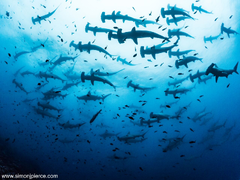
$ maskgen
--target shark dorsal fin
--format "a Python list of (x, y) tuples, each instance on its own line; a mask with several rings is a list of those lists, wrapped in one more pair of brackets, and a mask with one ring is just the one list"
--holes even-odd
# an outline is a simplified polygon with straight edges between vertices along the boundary
[(178, 49), (177, 51), (178, 53), (180, 49)]
[(134, 26), (132, 29), (132, 32), (136, 32), (136, 28)]
[(121, 11), (119, 11), (115, 14), (117, 15), (120, 15)]

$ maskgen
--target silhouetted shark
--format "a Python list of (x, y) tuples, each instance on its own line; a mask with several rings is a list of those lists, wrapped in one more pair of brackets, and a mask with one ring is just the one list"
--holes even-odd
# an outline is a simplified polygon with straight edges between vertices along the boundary
[(230, 39), (230, 34), (239, 34), (239, 33), (231, 29), (231, 27), (228, 28), (224, 27), (224, 23), (222, 23), (221, 28), (221, 34), (223, 34), (223, 32), (227, 33), (227, 34)]
[(33, 22), (34, 26), (37, 21), (40, 25), (41, 23), (41, 21), (45, 20), (46, 22), (46, 19), (53, 15), (58, 8), (59, 6), (54, 10), (54, 11), (48, 13), (48, 14), (41, 16), (39, 16), (39, 15), (35, 18), (32, 17), (32, 24)]
[(104, 49), (96, 45), (92, 45), (90, 42), (87, 44), (82, 44), (81, 40), (78, 44), (74, 44), (74, 41), (71, 41), (70, 45), (68, 46), (72, 47), (72, 46), (76, 49), (74, 50), (78, 49), (81, 51), (79, 52), (86, 51), (87, 51), (89, 54), (91, 50), (93, 50), (97, 51), (102, 52), (110, 56), (111, 57), (113, 56), (110, 54)]
[(196, 62), (194, 61), (198, 60), (202, 62), (202, 58), (200, 58), (193, 56), (190, 56), (186, 57), (182, 57), (184, 58), (180, 60), (176, 60), (175, 63), (176, 68), (178, 69), (180, 65), (181, 66), (184, 65), (187, 69), (188, 67), (188, 63), (192, 62)]
[(217, 40), (219, 36), (220, 38), (221, 34), (220, 32), (220, 34), (216, 36), (212, 36), (206, 37), (204, 35), (204, 43), (207, 43), (205, 42), (210, 41), (212, 43), (213, 40)]
[(213, 63), (208, 67), (206, 71), (206, 75), (210, 74), (209, 73), (213, 74), (216, 78), (216, 82), (217, 82), (219, 77), (224, 77), (228, 78), (228, 76), (234, 72), (237, 74), (240, 74), (237, 72), (238, 62), (237, 62), (233, 69), (229, 70), (226, 70), (218, 68), (218, 66), (217, 65)]
[(96, 33), (102, 33), (100, 32), (107, 33), (110, 31), (117, 32), (114, 30), (105, 28), (101, 28), (96, 26), (94, 27), (90, 27), (90, 25), (89, 27), (90, 23), (87, 23), (85, 27), (85, 32), (88, 33), (88, 31), (92, 31), (95, 37), (96, 35)]
[(140, 84), (134, 84), (133, 85), (132, 80), (130, 80), (127, 85), (127, 88), (132, 87), (134, 89), (134, 93), (136, 90), (147, 91), (154, 89), (156, 87), (142, 87), (138, 85)]
[(193, 2), (191, 8), (193, 12), (196, 10), (200, 12), (200, 13), (204, 12), (202, 13), (212, 14), (212, 12), (209, 12), (203, 9), (202, 6), (195, 6)]
[(172, 19), (175, 19), (177, 14), (178, 15), (186, 16), (193, 19), (189, 14), (181, 10), (178, 9), (180, 8), (176, 8), (176, 10), (174, 6), (171, 10), (164, 10), (164, 8), (161, 8), (161, 14), (164, 19), (166, 15), (170, 15), (174, 18)]

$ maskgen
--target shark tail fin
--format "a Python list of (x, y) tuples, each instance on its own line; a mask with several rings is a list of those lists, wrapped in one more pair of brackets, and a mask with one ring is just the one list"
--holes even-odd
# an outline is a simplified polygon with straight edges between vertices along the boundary
[(105, 96), (103, 96), (102, 100), (104, 101), (106, 97), (110, 96), (111, 94), (112, 93), (108, 94)]
[(237, 74), (240, 74), (237, 72), (238, 64), (239, 63), (238, 61), (234, 68), (234, 72)]
[(144, 50), (144, 46), (141, 46), (140, 49), (140, 53), (142, 58), (146, 57), (145, 56)]
[(161, 14), (164, 19), (165, 17), (165, 13), (164, 8), (161, 8)]
[(32, 22), (35, 26), (35, 20), (32, 16)]
[(101, 16), (101, 20), (104, 24), (105, 22), (105, 12), (102, 12)]

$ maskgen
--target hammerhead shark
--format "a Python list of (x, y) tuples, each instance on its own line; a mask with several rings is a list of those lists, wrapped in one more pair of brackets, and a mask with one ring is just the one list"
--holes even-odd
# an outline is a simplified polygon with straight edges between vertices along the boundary
[(177, 26), (178, 26), (178, 22), (183, 21), (187, 19), (193, 19), (193, 20), (195, 19), (188, 17), (182, 16), (180, 17), (176, 17), (173, 19), (169, 19), (169, 17), (166, 18), (166, 22), (169, 26), (172, 22), (173, 23)]
[(230, 34), (239, 34), (239, 33), (231, 29), (231, 27), (228, 28), (224, 27), (224, 23), (222, 23), (221, 28), (221, 34), (223, 34), (223, 32), (227, 33), (227, 34), (230, 39)]
[(213, 75), (209, 75), (204, 78), (198, 79), (198, 84), (202, 83), (202, 81), (205, 85), (207, 83), (205, 82), (211, 79), (212, 79)]
[(83, 123), (71, 124), (70, 121), (65, 122), (67, 123), (59, 123), (57, 124), (65, 129), (71, 129), (78, 128), (78, 129), (86, 123), (86, 122)]
[(204, 35), (204, 43), (207, 43), (205, 42), (210, 41), (212, 43), (213, 40), (217, 40), (221, 35), (221, 32), (220, 34), (216, 36), (212, 36), (206, 37)]
[[(163, 39), (169, 41), (169, 39), (168, 38), (151, 31), (137, 30), (136, 29), (134, 26), (130, 32), (126, 32), (124, 33), (123, 34), (122, 29), (119, 28), (117, 32), (117, 36), (113, 36), (117, 38), (119, 43), (125, 43), (123, 42), (127, 39), (131, 39), (133, 40), (135, 44), (139, 44), (138, 43), (137, 39), (140, 38), (157, 38)], [(112, 31), (110, 31), (108, 37), (109, 40), (111, 40), (112, 36)]]
[(125, 136), (121, 137), (117, 137), (119, 141), (125, 141), (126, 142), (132, 139), (135, 139), (140, 137), (144, 138), (144, 137), (147, 132), (146, 132), (142, 134), (134, 134), (136, 135), (130, 134), (130, 132)]
[(178, 15), (186, 16), (193, 19), (189, 14), (183, 11), (178, 9), (177, 7), (176, 10), (174, 6), (171, 10), (164, 10), (164, 8), (161, 8), (161, 14), (164, 19), (166, 15), (170, 15), (174, 18), (172, 19), (175, 19), (177, 14)]
[(170, 11), (173, 7), (175, 10), (181, 11), (187, 13), (189, 13), (189, 11), (185, 10), (186, 9), (176, 7), (176, 3), (174, 6), (171, 6), (169, 3), (167, 6), (168, 11), (169, 9)]
[(202, 58), (199, 58), (194, 56), (190, 56), (186, 57), (184, 55), (183, 59), (179, 60), (177, 60), (175, 61), (175, 65), (178, 70), (179, 66), (183, 66), (184, 65), (187, 69), (188, 67), (188, 63), (192, 62), (196, 62), (194, 61), (198, 60), (202, 62)]
[(175, 148), (176, 148), (182, 144), (183, 142), (183, 140), (186, 135), (186, 133), (183, 137), (179, 138), (178, 137), (173, 139), (174, 140), (170, 140), (168, 145), (166, 145), (168, 146), (164, 148), (163, 151), (164, 152), (170, 151)]
[(218, 66), (217, 65), (213, 63), (208, 67), (206, 71), (206, 75), (210, 74), (209, 73), (213, 74), (216, 78), (216, 82), (217, 82), (219, 77), (224, 77), (228, 78), (228, 76), (234, 72), (237, 74), (240, 74), (237, 71), (238, 63), (240, 62), (237, 62), (233, 69), (227, 70), (222, 69), (218, 68)]
[(172, 36), (177, 36), (178, 39), (180, 39), (180, 36), (190, 37), (191, 38), (195, 38), (193, 37), (187, 33), (186, 33), (182, 31), (179, 30), (181, 29), (176, 29), (170, 30), (169, 28), (168, 33), (169, 38), (172, 38)]
[(106, 54), (110, 56), (111, 57), (113, 56), (110, 54), (104, 49), (96, 45), (92, 45), (90, 42), (87, 44), (82, 44), (81, 40), (78, 44), (74, 44), (74, 40), (73, 42), (72, 40), (69, 46), (72, 47), (72, 46), (76, 49), (74, 50), (78, 49), (81, 51), (79, 52), (86, 51), (87, 51), (89, 54), (91, 50), (93, 50), (101, 52)]
[(122, 64), (125, 64), (131, 66), (135, 66), (139, 64), (133, 64), (130, 62), (126, 61), (126, 58), (124, 58), (124, 59), (119, 56), (118, 56), (116, 60), (122, 62)]
[(176, 87), (179, 83), (180, 84), (186, 80), (187, 80), (189, 76), (185, 76), (187, 77), (180, 79), (176, 79), (172, 82), (168, 82), (168, 86), (174, 85), (172, 86)]
[(172, 56), (177, 56), (179, 58), (181, 58), (179, 57), (187, 54), (193, 51), (196, 51), (194, 50), (190, 50), (180, 51), (179, 49), (176, 51), (169, 50), (168, 53), (170, 59)]
[(63, 111), (63, 109), (59, 109), (49, 104), (51, 102), (44, 103), (38, 102), (37, 105), (43, 108), (43, 110), (47, 109), (54, 110), (58, 111), (58, 113), (61, 111)]
[(199, 120), (200, 122), (201, 119), (209, 114), (211, 114), (211, 112), (205, 112), (205, 109), (206, 109), (206, 108), (201, 111), (196, 113), (194, 117), (190, 119), (194, 122), (195, 122)]
[(205, 72), (199, 72), (199, 69), (196, 74), (192, 75), (191, 73), (189, 76), (189, 77), (192, 83), (193, 82), (195, 81), (193, 80), (197, 78), (201, 80), (201, 76), (205, 75)]
[(166, 53), (176, 46), (178, 46), (177, 43), (175, 43), (171, 46), (158, 48), (155, 48), (155, 46), (151, 46), (153, 47), (147, 49), (147, 47), (144, 51), (144, 46), (141, 46), (140, 49), (140, 53), (142, 58), (146, 57), (145, 56), (145, 54), (151, 54), (154, 59), (156, 59), (156, 54), (162, 53), (164, 52)]
[(141, 25), (145, 27), (148, 25), (146, 24), (149, 24), (160, 25), (160, 24), (154, 21), (144, 19), (144, 20), (139, 19), (138, 21), (136, 18), (135, 23), (135, 25), (138, 27)]
[(150, 114), (150, 118), (156, 118), (159, 123), (161, 121), (159, 120), (165, 119), (169, 119), (170, 115), (161, 113), (155, 113), (151, 112)]
[(39, 16), (39, 15), (35, 18), (32, 17), (32, 23), (35, 25), (37, 21), (40, 25), (41, 23), (41, 21), (45, 20), (46, 22), (46, 19), (50, 17), (55, 13), (59, 6), (53, 11), (48, 13), (48, 14), (41, 16)]
[(90, 80), (92, 85), (94, 85), (94, 81), (98, 81), (104, 83), (105, 85), (105, 83), (110, 85), (111, 86), (115, 89), (116, 89), (116, 86), (115, 86), (109, 81), (108, 80), (101, 77), (95, 76), (94, 73), (90, 75), (85, 75), (85, 72), (82, 72), (81, 75), (81, 81), (84, 82), (86, 81), (84, 80)]
[(15, 80), (17, 79), (13, 79), (12, 84), (13, 82), (16, 86), (17, 87), (21, 89), (21, 90), (27, 94), (30, 92), (27, 92), (23, 86), (22, 87), (22, 83), (21, 85), (20, 83)]
[[(79, 80), (78, 82), (66, 83), (62, 89), (62, 90), (66, 90), (72, 87), (73, 86), (77, 86), (78, 88), (78, 84), (81, 82)], [(79, 76), (78, 77), (79, 79)]]
[(46, 81), (48, 81), (48, 78), (57, 79), (62, 81), (62, 82), (66, 81), (64, 80), (58, 76), (52, 73), (43, 72), (39, 71), (39, 74), (36, 76), (39, 76), (41, 78), (45, 78)]
[(88, 22), (85, 27), (85, 32), (88, 33), (88, 31), (92, 31), (95, 37), (96, 35), (96, 33), (109, 33), (109, 31), (117, 32), (114, 30), (105, 28), (101, 28), (96, 26), (94, 27), (90, 27), (90, 23)]
[(90, 91), (86, 94), (88, 95), (85, 95), (77, 97), (79, 100), (84, 100), (85, 102), (93, 100), (92, 101), (100, 100), (104, 101), (106, 97), (110, 96), (111, 94), (111, 93), (104, 96), (105, 95), (100, 96), (94, 95), (92, 95)]
[(54, 115), (47, 111), (45, 111), (41, 109), (34, 107), (33, 107), (36, 113), (39, 114), (44, 118), (45, 116), (48, 117), (53, 118), (58, 120), (59, 117)]
[(53, 65), (54, 66), (49, 69), (52, 70), (58, 65), (62, 65), (61, 64), (70, 60), (74, 62), (74, 60), (80, 55), (73, 57), (67, 56), (63, 57), (62, 54), (60, 56), (56, 61), (52, 62)]
[(92, 68), (90, 74), (94, 73), (94, 75), (101, 76), (111, 76), (116, 74), (124, 70), (126, 68), (124, 68), (120, 70), (115, 72), (110, 73), (106, 72), (101, 72), (99, 68), (97, 71), (93, 71), (93, 70)]
[(208, 131), (209, 132), (214, 132), (219, 129), (223, 127), (225, 127), (227, 120), (224, 120), (226, 121), (222, 124), (218, 125), (215, 123), (212, 125)]
[(136, 92), (136, 90), (145, 91), (145, 92), (151, 90), (155, 88), (156, 87), (142, 87), (138, 85), (140, 84), (134, 84), (133, 85), (132, 80), (130, 80), (127, 85), (127, 88), (131, 87), (135, 90), (133, 91)]
[(193, 89), (194, 87), (190, 88), (189, 89), (187, 88), (181, 88), (173, 90), (169, 90), (169, 88), (168, 88), (164, 91), (166, 96), (168, 96), (168, 94), (172, 94), (175, 98), (178, 93), (181, 94), (185, 94)]
[(109, 137), (110, 138), (118, 135), (121, 133), (112, 133), (108, 132), (108, 130), (105, 131), (105, 132), (99, 135), (101, 137), (105, 139)]
[(124, 21), (123, 22), (127, 21), (131, 21), (134, 22), (139, 20), (140, 19), (136, 19), (127, 15), (122, 15), (120, 11), (118, 11), (115, 15), (115, 11), (113, 11), (111, 15), (106, 15), (105, 12), (102, 12), (101, 16), (101, 20), (104, 24), (106, 19), (108, 20), (112, 20), (115, 24), (116, 22), (117, 19)]
[(200, 13), (204, 12), (203, 13), (211, 14), (213, 13), (203, 9), (202, 6), (195, 6), (193, 2), (191, 8), (193, 12), (196, 10), (200, 12)]

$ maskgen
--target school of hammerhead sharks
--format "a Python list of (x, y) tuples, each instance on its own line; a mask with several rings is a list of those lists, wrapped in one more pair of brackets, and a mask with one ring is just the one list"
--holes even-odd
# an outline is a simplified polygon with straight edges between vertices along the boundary
[[(23, 77), (27, 75), (33, 75), (42, 80), (34, 89), (42, 95), (37, 98), (32, 99), (26, 98), (25, 102), (30, 104), (37, 101), (36, 106), (32, 106), (35, 113), (44, 118), (57, 119), (57, 125), (64, 129), (76, 129), (88, 123), (92, 124), (97, 123), (97, 119), (103, 113), (102, 109), (94, 113), (91, 118), (82, 123), (73, 123), (69, 121), (62, 123), (58, 121), (62, 116), (55, 113), (65, 111), (50, 104), (53, 99), (63, 99), (70, 94), (61, 93), (67, 91), (71, 88), (80, 84), (84, 86), (88, 80), (91, 85), (100, 84), (113, 88), (114, 93), (118, 89), (117, 85), (109, 81), (106, 77), (113, 76), (117, 76), (120, 72), (124, 71), (124, 68), (115, 72), (107, 72), (91, 69), (90, 73), (84, 72), (78, 73), (74, 71), (74, 67), (79, 56), (65, 56), (61, 55), (57, 58), (38, 63), (39, 66), (45, 68), (45, 71), (40, 71), (36, 73), (29, 71), (23, 71), (23, 67), (16, 71), (12, 82), (16, 87), (27, 94), (33, 93), (26, 90), (18, 79), (19, 73)], [(95, 37), (100, 33), (107, 33), (106, 39), (113, 41), (118, 41), (119, 45), (131, 40), (138, 46), (138, 40), (144, 38), (158, 38), (163, 42), (151, 47), (141, 46), (139, 50), (141, 58), (148, 56), (156, 59), (162, 53), (167, 53), (170, 58), (174, 57), (178, 58), (175, 62), (175, 69), (187, 68), (196, 61), (202, 61), (202, 58), (198, 57), (198, 52), (191, 56), (192, 50), (172, 50), (178, 47), (178, 43), (183, 38), (195, 38), (183, 31), (182, 28), (167, 30), (168, 38), (158, 33), (146, 30), (138, 30), (138, 27), (147, 28), (148, 24), (159, 26), (159, 29), (163, 27), (158, 23), (161, 17), (168, 25), (172, 24), (176, 26), (181, 22), (195, 20), (190, 14), (190, 12), (175, 5), (174, 6), (168, 5), (167, 8), (161, 8), (160, 14), (155, 21), (144, 19), (143, 17), (137, 18), (122, 14), (120, 11), (111, 13), (103, 12), (100, 17), (103, 25), (109, 21), (116, 23), (121, 20), (124, 23), (134, 23), (132, 30), (126, 32), (122, 29), (117, 27), (111, 29), (100, 27), (92, 26), (88, 22), (85, 27), (85, 32), (88, 33), (92, 32)], [(205, 83), (213, 77), (216, 83), (223, 77), (227, 77), (235, 73), (238, 74), (238, 61), (237, 64), (233, 64), (231, 69), (224, 69), (213, 63), (208, 66), (206, 70), (201, 72), (198, 70), (196, 74), (191, 74), (184, 78), (169, 82), (167, 88), (164, 92), (166, 96), (172, 95), (175, 101), (161, 105), (160, 109), (169, 108), (179, 101), (181, 95), (192, 91), (194, 87), (190, 88), (180, 88), (182, 83), (190, 79), (191, 83), (198, 79), (198, 83)], [(128, 116), (130, 122), (135, 126), (139, 126), (144, 128), (150, 128), (157, 124), (162, 123), (162, 120), (177, 119), (181, 123), (181, 118), (191, 104), (182, 107), (171, 115), (168, 114), (149, 112), (149, 118), (141, 118), (136, 120), (136, 116), (139, 112), (134, 105), (126, 105), (125, 108), (135, 108), (134, 114)], [(101, 47), (92, 42), (85, 43), (81, 41), (77, 42), (71, 41), (69, 44), (69, 49), (74, 50), (79, 53), (90, 53), (94, 51), (104, 54), (104, 58), (110, 58), (122, 63), (122, 66), (133, 66), (137, 67), (138, 64), (134, 64), (121, 56), (116, 56), (107, 51), (107, 48)], [(127, 144), (140, 143), (147, 140), (146, 135), (148, 131), (138, 134), (133, 134), (129, 133), (121, 136), (117, 133), (110, 132), (107, 130), (100, 136), (104, 139), (111, 137), (115, 137), (120, 141)], [(238, 33), (229, 27), (225, 27), (224, 22), (219, 29), (219, 34), (203, 38), (204, 43), (212, 43), (217, 40), (226, 35), (226, 38), (233, 38)], [(93, 94), (89, 89), (89, 92), (81, 96), (76, 96), (77, 100), (86, 104), (90, 101), (100, 101), (104, 103), (104, 100), (112, 94), (102, 95)], [(169, 142), (163, 149), (163, 153), (178, 147), (183, 143), (185, 135), (180, 137), (159, 139), (159, 142)], [(210, 122), (213, 117), (205, 108), (190, 119), (195, 122), (200, 121), (202, 126)], [(55, 13), (58, 9), (58, 6), (55, 10), (45, 15), (40, 15), (36, 17), (32, 17), (32, 22), (36, 27), (40, 24), (46, 23), (53, 18)], [(134, 92), (139, 91), (142, 93), (147, 93), (157, 87), (148, 87), (142, 86), (130, 79), (126, 85), (126, 88), (132, 88)], [(208, 129), (209, 134), (198, 144), (203, 143), (213, 138), (214, 132), (226, 126), (226, 120), (223, 124), (216, 122)], [(54, 73), (54, 69), (67, 62), (73, 62), (66, 72), (63, 72), (65, 80)], [(31, 51), (25, 51), (17, 52), (14, 56), (15, 60), (27, 54), (35, 52), (40, 48), (44, 48), (45, 41), (43, 44), (33, 47)], [(42, 92), (42, 87), (50, 85), (49, 78), (63, 83), (62, 88), (51, 87), (48, 91)], [(205, 13), (211, 16), (212, 12), (203, 9), (202, 6), (198, 6), (193, 3), (190, 7), (193, 13), (193, 15), (197, 13)], [(220, 142), (221, 144), (227, 141), (230, 137), (230, 133), (234, 125), (226, 129), (224, 141)], [(108, 128), (108, 126), (100, 122), (98, 127)], [(69, 143), (67, 139), (63, 140), (57, 139), (65, 143)], [(121, 157), (114, 155), (113, 159), (120, 159)], [(191, 145), (197, 141), (189, 141)], [(177, 38), (173, 43), (172, 37)], [(240, 137), (238, 134), (236, 138)]]

